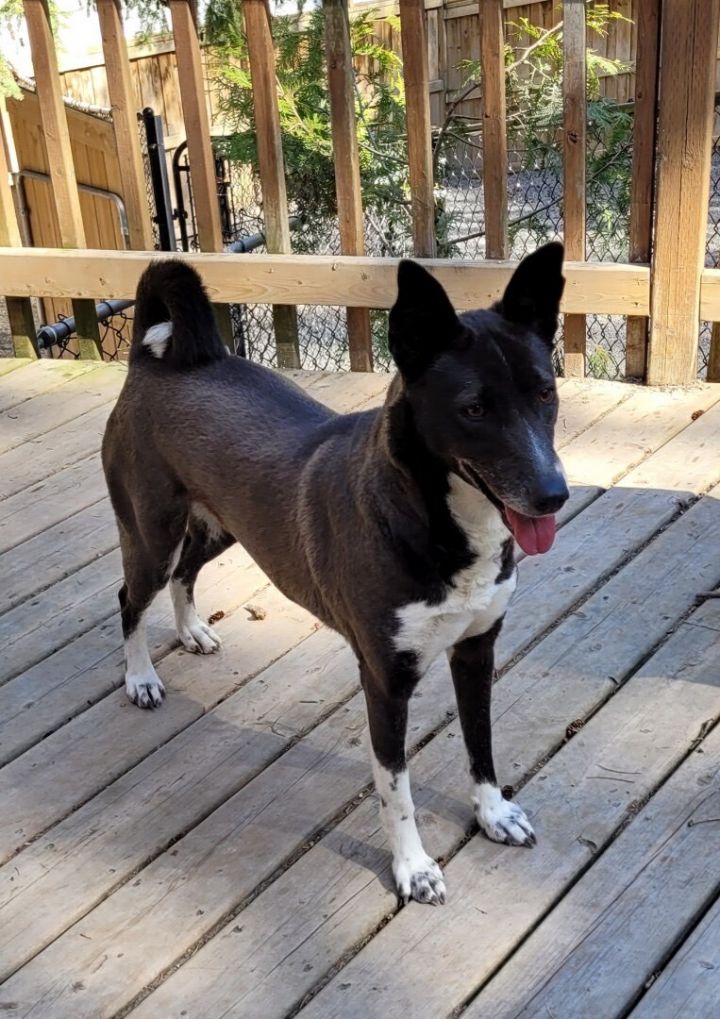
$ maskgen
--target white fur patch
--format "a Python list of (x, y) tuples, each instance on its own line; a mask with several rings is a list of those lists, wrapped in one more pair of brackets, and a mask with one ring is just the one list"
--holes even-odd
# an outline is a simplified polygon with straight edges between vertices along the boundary
[(216, 516), (202, 503), (196, 501), (191, 504), (191, 515), (205, 524), (210, 539), (220, 538), (226, 531)]
[(450, 479), (449, 508), (455, 520), (466, 534), (471, 550), (477, 556), (471, 566), (456, 575), (445, 599), (439, 605), (429, 605), (425, 602), (412, 602), (397, 611), (398, 629), (394, 641), (397, 651), (413, 651), (417, 656), (420, 673), (424, 673), (438, 656), (452, 647), (462, 639), (486, 632), (505, 612), (516, 585), (516, 572), (497, 585), (496, 580), (502, 565), (502, 549), (509, 536), (499, 512), (481, 492), (452, 473)]
[(172, 579), (170, 585), (171, 594), (175, 616), (178, 637), (187, 651), (200, 654), (212, 654), (221, 647), (221, 639), (214, 630), (200, 619), (192, 600), (188, 600), (187, 588), (180, 580)]
[(161, 704), (165, 693), (164, 686), (150, 659), (147, 643), (145, 613), (140, 618), (135, 629), (124, 644), (126, 664), (125, 687), (128, 698), (134, 703), (143, 708), (157, 707)]
[(533, 829), (524, 812), (516, 803), (505, 799), (497, 786), (489, 782), (475, 783), (472, 799), (478, 824), (487, 837), (494, 841), (512, 845), (533, 846), (536, 841)]
[(168, 343), (172, 335), (172, 324), (169, 320), (151, 326), (147, 331), (142, 341), (142, 345), (149, 347), (152, 354), (157, 358), (162, 358), (167, 348)]
[(372, 753), (373, 771), (376, 787), (380, 800), (381, 816), (392, 854), (392, 868), (399, 896), (404, 902), (412, 898), (420, 902), (440, 904), (445, 902), (445, 886), (441, 869), (433, 859), (425, 852), (417, 829), (407, 770), (395, 774), (382, 766)]

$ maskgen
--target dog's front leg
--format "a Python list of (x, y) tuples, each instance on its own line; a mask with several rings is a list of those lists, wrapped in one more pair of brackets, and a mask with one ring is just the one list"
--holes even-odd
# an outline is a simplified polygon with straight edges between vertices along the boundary
[(408, 685), (406, 677), (378, 677), (361, 665), (361, 677), (367, 705), (374, 779), (380, 802), (381, 819), (392, 851), (392, 868), (399, 897), (405, 902), (411, 898), (423, 903), (440, 904), (445, 902), (445, 887), (441, 868), (424, 850), (416, 824), (406, 759), (405, 746), (409, 699), (412, 687)]
[(450, 657), (451, 668), (463, 733), (468, 753), (473, 784), (473, 805), (479, 826), (491, 840), (513, 845), (532, 846), (536, 840), (533, 830), (523, 810), (516, 804), (503, 798), (496, 779), (492, 753), (491, 726), (491, 693), (494, 674), (494, 645), (502, 624), (500, 619), (490, 630), (481, 635), (468, 638), (455, 646)]

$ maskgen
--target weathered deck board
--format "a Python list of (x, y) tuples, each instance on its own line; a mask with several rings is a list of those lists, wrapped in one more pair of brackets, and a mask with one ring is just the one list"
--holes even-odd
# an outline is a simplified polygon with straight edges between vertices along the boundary
[(5, 357), (0, 357), (0, 376), (6, 375), (20, 368), (35, 363), (32, 359), (27, 358)]
[[(684, 1019), (691, 1016), (695, 1019), (716, 1019), (720, 997), (720, 901), (716, 901), (706, 915), (662, 972), (630, 1015), (634, 1019)], [(706, 760), (705, 769), (710, 766)]]
[(365, 1017), (363, 988), (372, 987), (373, 1010), (389, 1019), (410, 1015), (421, 1019), (447, 1014), (470, 997), (571, 882), (612, 837), (618, 825), (635, 814), (634, 804), (656, 789), (686, 755), (706, 719), (720, 715), (720, 677), (716, 666), (720, 642), (719, 632), (699, 627), (683, 627), (525, 787), (522, 798), (542, 836), (531, 853), (472, 839), (446, 867), (450, 900), (444, 910), (423, 910), (412, 903), (376, 935), (301, 1013), (305, 1017)]
[[(66, 382), (56, 390), (48, 392), (4, 412), (0, 418), (0, 452), (4, 452), (32, 439), (47, 434), (53, 429), (95, 407), (113, 400), (119, 391), (127, 369), (123, 365), (112, 364), (100, 367), (79, 377)], [(3, 378), (3, 389), (11, 385), (15, 372)], [(22, 369), (21, 373), (32, 369)]]
[(38, 359), (25, 367), (23, 371), (16, 371), (10, 379), (5, 379), (0, 392), (0, 414), (41, 394), (52, 390), (97, 368), (97, 362), (85, 361)]
[[(543, 841), (533, 853), (504, 849), (474, 835), (464, 776), (465, 759), (447, 667), (440, 663), (419, 687), (410, 722), (420, 826), (430, 851), (448, 857), (449, 904), (442, 910), (396, 907), (374, 797), (361, 795), (369, 780), (363, 705), (352, 655), (342, 642), (276, 593), (240, 548), (233, 549), (200, 574), (200, 611), (223, 610), (224, 651), (206, 660), (176, 649), (167, 595), (152, 613), (151, 644), (170, 695), (161, 712), (140, 714), (122, 692), (122, 654), (115, 603), (117, 549), (98, 456), (101, 434), (124, 369), (82, 365), (80, 374), (45, 363), (6, 367), (0, 360), (0, 483), (0, 633), (8, 650), (0, 664), (0, 858), (14, 857), (0, 867), (0, 960), (9, 980), (0, 992), (0, 1005), (19, 1015), (97, 1019), (135, 1005), (133, 1016), (280, 1018), (307, 1002), (299, 1015), (446, 1015), (470, 1000), (469, 1014), (560, 1014), (577, 982), (601, 985), (606, 971), (613, 988), (593, 1014), (622, 1015), (708, 906), (713, 911), (713, 867), (693, 868), (713, 824), (678, 829), (668, 842), (668, 858), (654, 850), (673, 817), (686, 818), (695, 788), (686, 776), (703, 753), (682, 761), (704, 720), (720, 716), (717, 665), (720, 617), (717, 601), (692, 612), (695, 594), (720, 580), (720, 387), (654, 391), (616, 384), (562, 379), (557, 441), (574, 484), (553, 552), (521, 563), (520, 588), (498, 650), (502, 673), (494, 697), (496, 755), (501, 779), (516, 785)], [(296, 372), (295, 381), (337, 410), (359, 409), (382, 401), (389, 377)], [(702, 924), (640, 1002), (648, 1014), (672, 983), (675, 964), (686, 991), (703, 958)], [(636, 812), (631, 801), (646, 794), (650, 801), (614, 843), (615, 829)], [(689, 1006), (701, 1015), (714, 985), (708, 980)], [(625, 967), (613, 944), (625, 929), (632, 931)], [(243, 607), (250, 601), (268, 608), (266, 619), (254, 623)], [(578, 719), (587, 725), (568, 743), (566, 727)]]
[[(279, 1017), (296, 1005), (330, 967), (396, 909), (395, 897), (388, 883), (388, 858), (374, 802), (363, 805), (326, 836), (148, 999), (138, 1015), (178, 1016), (181, 1005), (191, 1015), (200, 1002), (208, 1019), (232, 1009), (247, 1019)], [(667, 617), (676, 618), (692, 604), (696, 584), (716, 575), (709, 564), (704, 534), (720, 532), (720, 505), (699, 505), (655, 540), (622, 574), (615, 577), (497, 682), (494, 697), (494, 736), (501, 781), (520, 782), (565, 735), (566, 727), (577, 718), (585, 718), (606, 699), (664, 635)], [(464, 789), (464, 751), (456, 722), (447, 731), (422, 750), (411, 765), (421, 826), (431, 852), (443, 857), (455, 850), (471, 824), (471, 807), (457, 795)]]
[[(717, 895), (720, 882), (716, 861), (716, 835), (720, 805), (720, 730), (716, 729), (690, 757), (536, 930), (498, 976), (479, 995), (468, 1015), (474, 1017), (506, 1014), (508, 1009), (526, 1018), (554, 1013), (567, 1015), (567, 1001), (581, 1000), (583, 1009), (599, 1019), (624, 1012), (674, 946), (677, 937)], [(707, 605), (681, 627), (686, 660), (679, 662), (683, 682), (718, 684), (717, 669), (714, 676), (708, 672), (707, 654), (718, 651), (718, 632), (704, 628), (705, 618), (720, 624), (720, 610)], [(714, 1000), (714, 1012), (690, 1008), (681, 1015), (717, 1014), (718, 997)], [(652, 1007), (652, 994), (647, 997), (646, 1015), (663, 1015)], [(702, 975), (698, 953), (693, 964), (694, 976)], [(713, 952), (712, 938), (708, 938), (704, 946)]]

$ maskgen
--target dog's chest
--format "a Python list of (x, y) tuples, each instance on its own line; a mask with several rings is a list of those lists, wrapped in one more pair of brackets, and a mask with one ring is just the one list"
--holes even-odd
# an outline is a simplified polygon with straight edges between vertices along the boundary
[(397, 610), (397, 629), (395, 641), (396, 650), (413, 652), (417, 657), (420, 672), (425, 672), (437, 657), (463, 639), (486, 632), (505, 612), (516, 585), (516, 572), (513, 567), (506, 576), (503, 553), (508, 537), (508, 533), (497, 511), (482, 494), (458, 478), (452, 477), (449, 506), (453, 516), (464, 532), (475, 559), (470, 566), (456, 574), (442, 602), (433, 605), (423, 601), (410, 603)]

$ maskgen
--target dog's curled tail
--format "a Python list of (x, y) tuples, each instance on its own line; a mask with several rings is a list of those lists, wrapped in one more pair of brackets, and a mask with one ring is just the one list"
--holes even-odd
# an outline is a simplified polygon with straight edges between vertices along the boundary
[(193, 368), (226, 357), (228, 352), (219, 334), (212, 308), (200, 276), (190, 265), (178, 259), (160, 259), (151, 263), (140, 278), (137, 289), (130, 360), (134, 362), (149, 357), (157, 358), (171, 366), (181, 369)]

